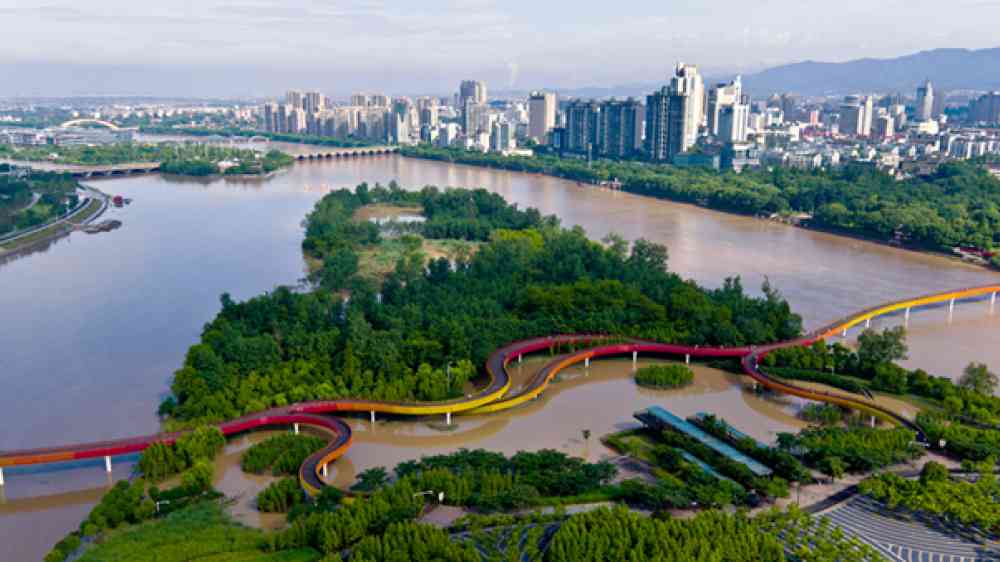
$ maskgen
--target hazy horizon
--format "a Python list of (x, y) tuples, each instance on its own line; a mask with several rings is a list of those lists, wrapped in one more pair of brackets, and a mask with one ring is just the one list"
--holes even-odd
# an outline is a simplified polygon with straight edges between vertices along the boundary
[[(889, 58), (941, 47), (977, 49), (996, 46), (989, 23), (1000, 13), (1000, 2), (993, 0), (954, 0), (946, 10), (927, 0), (888, 0), (876, 8), (861, 0), (847, 0), (834, 4), (785, 0), (761, 0), (755, 7), (735, 0), (720, 0), (711, 4), (679, 2), (668, 5), (650, 0), (628, 0), (614, 4), (613, 12), (604, 4), (528, 2), (524, 0), (428, 0), (418, 4), (373, 0), (350, 0), (334, 3), (266, 0), (181, 2), (169, 0), (150, 6), (117, 0), (95, 0), (83, 5), (57, 0), (33, 7), (0, 0), (6, 30), (0, 37), (0, 68), (8, 78), (0, 88), (1, 96), (136, 95), (262, 97), (279, 95), (287, 88), (317, 89), (338, 97), (357, 90), (442, 94), (454, 91), (462, 78), (484, 79), (493, 90), (614, 86), (662, 81), (678, 59), (700, 65), (707, 76), (749, 72), (787, 63), (809, 60), (837, 62), (862, 58)], [(928, 29), (929, 13), (935, 26)]]

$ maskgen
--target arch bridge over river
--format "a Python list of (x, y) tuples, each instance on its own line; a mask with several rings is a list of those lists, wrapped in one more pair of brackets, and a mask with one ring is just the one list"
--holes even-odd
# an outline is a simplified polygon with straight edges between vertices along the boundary
[[(994, 314), (1000, 283), (982, 286), (952, 290), (885, 303), (855, 313), (791, 340), (759, 346), (739, 347), (706, 347), (664, 343), (628, 338), (613, 341), (609, 336), (597, 334), (571, 334), (540, 337), (511, 343), (495, 351), (487, 361), (486, 368), (490, 378), (489, 384), (474, 395), (454, 400), (428, 403), (358, 400), (310, 401), (267, 410), (218, 424), (223, 434), (230, 436), (263, 427), (292, 425), (297, 433), (301, 423), (331, 432), (333, 437), (324, 448), (307, 458), (299, 470), (300, 483), (309, 494), (316, 494), (326, 484), (327, 466), (346, 453), (352, 442), (352, 430), (343, 420), (323, 414), (368, 412), (373, 422), (377, 413), (410, 416), (445, 415), (449, 425), (453, 414), (487, 414), (517, 407), (540, 396), (559, 372), (582, 361), (587, 367), (594, 358), (631, 355), (634, 363), (639, 354), (682, 356), (689, 362), (691, 358), (734, 358), (740, 360), (744, 373), (765, 388), (807, 399), (835, 404), (865, 412), (884, 421), (913, 429), (923, 441), (922, 431), (915, 423), (901, 414), (866, 398), (810, 388), (772, 378), (759, 368), (759, 361), (770, 352), (783, 348), (810, 345), (817, 341), (845, 335), (848, 330), (863, 323), (868, 327), (873, 318), (903, 311), (908, 321), (912, 309), (947, 304), (951, 316), (957, 301), (988, 299), (989, 314)], [(0, 486), (3, 482), (3, 467), (46, 464), (104, 457), (109, 473), (112, 457), (140, 452), (155, 442), (173, 443), (183, 432), (175, 432), (100, 442), (14, 451), (0, 452)], [(540, 370), (523, 389), (510, 394), (512, 382), (506, 367), (513, 361), (521, 361), (525, 355), (564, 344), (585, 344), (585, 349), (556, 358)]]

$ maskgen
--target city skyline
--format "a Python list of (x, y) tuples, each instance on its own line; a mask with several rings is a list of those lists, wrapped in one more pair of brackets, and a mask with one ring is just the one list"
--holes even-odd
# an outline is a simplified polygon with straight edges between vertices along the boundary
[[(11, 25), (0, 38), (0, 65), (20, 70), (20, 83), (0, 95), (34, 95), (63, 86), (77, 96), (90, 93), (138, 94), (151, 90), (190, 95), (275, 95), (283, 83), (296, 82), (341, 96), (363, 88), (435, 94), (450, 88), (457, 76), (478, 76), (494, 90), (585, 87), (655, 81), (668, 74), (675, 60), (697, 60), (705, 76), (746, 73), (781, 64), (806, 60), (842, 61), (865, 57), (892, 57), (938, 47), (995, 47), (985, 16), (972, 22), (960, 16), (963, 5), (1000, 14), (1000, 4), (966, 0), (940, 16), (931, 30), (916, 24), (922, 2), (893, 2), (876, 10), (855, 0), (831, 8), (777, 0), (758, 7), (732, 6), (663, 5), (634, 0), (619, 7), (628, 15), (609, 21), (560, 5), (531, 5), (520, 1), (432, 2), (449, 18), (432, 17), (437, 9), (412, 8), (392, 2), (352, 1), (333, 7), (307, 3), (281, 3), (259, 0), (225, 4), (208, 1), (195, 9), (171, 1), (141, 8), (116, 0), (105, 0), (82, 6), (57, 0), (41, 6), (0, 6), (0, 12)], [(32, 66), (46, 69), (50, 76), (32, 76)], [(130, 84), (129, 75), (153, 77)], [(875, 33), (891, 23), (894, 34)], [(214, 31), (209, 37), (200, 31), (209, 23)]]

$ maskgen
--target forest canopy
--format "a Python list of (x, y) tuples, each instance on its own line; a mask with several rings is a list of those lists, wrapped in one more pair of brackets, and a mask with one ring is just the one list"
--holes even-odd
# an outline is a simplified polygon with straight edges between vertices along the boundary
[[(363, 184), (355, 191), (341, 190), (325, 195), (305, 221), (304, 253), (337, 269), (320, 275), (313, 290), (300, 293), (284, 287), (239, 304), (223, 294), (221, 312), (204, 329), (200, 342), (189, 349), (184, 365), (175, 375), (171, 396), (161, 405), (161, 413), (183, 421), (216, 420), (310, 399), (361, 398), (430, 401), (461, 396), (465, 382), (477, 376), (491, 351), (513, 340), (557, 333), (603, 333), (693, 344), (737, 346), (789, 339), (801, 333), (801, 321), (775, 289), (765, 284), (762, 297), (747, 296), (738, 278), (726, 279), (721, 288), (710, 291), (667, 271), (667, 248), (646, 241), (606, 246), (588, 239), (582, 229), (561, 229), (556, 219), (520, 209), (483, 190), (439, 190), (432, 187), (410, 194), (395, 186), (370, 188)], [(465, 259), (424, 261), (400, 260), (395, 270), (377, 285), (359, 276), (349, 255), (377, 243), (381, 234), (374, 223), (351, 220), (355, 210), (370, 203), (419, 201), (427, 218), (422, 234), (484, 240), (475, 254)]]

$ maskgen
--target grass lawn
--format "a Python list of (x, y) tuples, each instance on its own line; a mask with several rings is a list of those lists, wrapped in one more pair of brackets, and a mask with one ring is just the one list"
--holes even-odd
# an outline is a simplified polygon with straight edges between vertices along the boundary
[(269, 553), (263, 552), (260, 548), (265, 536), (264, 532), (240, 525), (232, 521), (218, 502), (209, 501), (173, 513), (162, 519), (147, 522), (115, 531), (105, 535), (100, 544), (91, 545), (78, 560), (82, 562), (102, 562), (135, 561), (178, 562), (194, 560), (218, 562), (308, 562), (320, 560), (319, 553), (311, 549)]
[(386, 238), (377, 244), (359, 251), (359, 270), (362, 275), (371, 279), (381, 279), (396, 269), (396, 265), (399, 260), (415, 250), (422, 254), (425, 262), (443, 257), (452, 260), (464, 255), (471, 255), (478, 247), (478, 243), (461, 240), (446, 239), (442, 240), (421, 238), (419, 247), (415, 249), (412, 244), (402, 238)]

